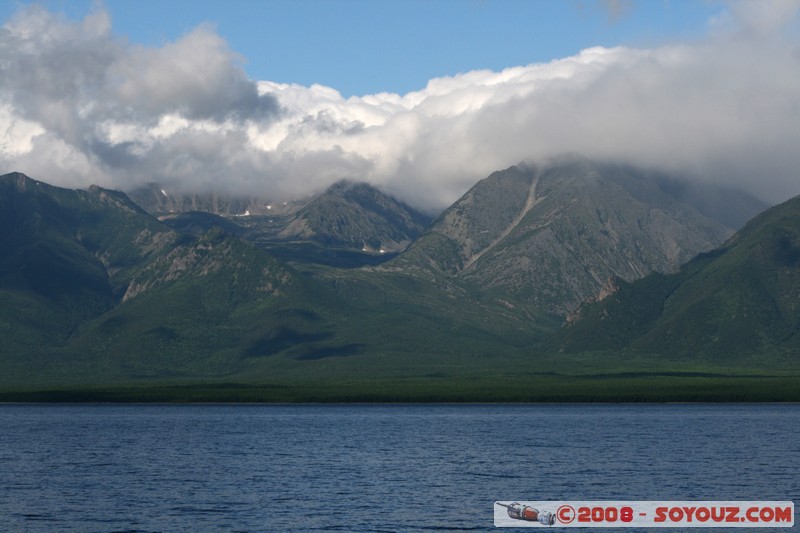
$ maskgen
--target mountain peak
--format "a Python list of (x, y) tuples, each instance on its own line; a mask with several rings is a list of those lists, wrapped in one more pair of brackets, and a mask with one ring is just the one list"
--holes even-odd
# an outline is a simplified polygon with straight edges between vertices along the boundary
[(404, 249), (423, 231), (429, 220), (404, 204), (367, 183), (341, 180), (328, 188), (326, 192), (311, 201), (297, 212), (297, 216), (279, 235), (285, 239), (306, 239), (330, 246), (379, 253), (398, 252)]
[(0, 183), (4, 182), (7, 183), (13, 183), (16, 188), (21, 192), (27, 191), (29, 187), (40, 184), (39, 182), (20, 172), (12, 172), (7, 174), (0, 176)]
[(719, 246), (734, 229), (705, 215), (661, 186), (661, 177), (640, 169), (594, 161), (578, 154), (565, 154), (551, 160), (541, 167), (522, 164), (492, 174), (479, 182), (443, 213), (430, 229), (398, 264), (435, 270), (559, 315), (565, 315), (585, 300), (597, 294), (611, 275), (630, 282), (652, 272), (672, 272), (695, 255)]

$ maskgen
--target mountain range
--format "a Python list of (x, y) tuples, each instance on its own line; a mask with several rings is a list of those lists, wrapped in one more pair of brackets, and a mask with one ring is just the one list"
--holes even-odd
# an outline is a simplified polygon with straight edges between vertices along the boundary
[[(434, 220), (369, 185), (342, 181), (317, 195), (287, 204), (214, 195), (173, 195), (156, 185), (127, 194), (95, 187), (80, 191), (57, 188), (17, 173), (0, 176), (0, 370), (0, 389), (14, 391), (51, 390), (55, 388), (195, 387), (259, 389), (254, 399), (531, 399), (575, 396), (569, 381), (591, 375), (698, 371), (711, 376), (746, 373), (765, 364), (789, 373), (796, 368), (797, 323), (794, 311), (798, 258), (797, 207), (776, 206), (743, 225), (766, 206), (744, 193), (619, 164), (601, 163), (571, 154), (542, 165), (521, 164), (486, 177)], [(207, 390), (198, 398), (220, 397)]]

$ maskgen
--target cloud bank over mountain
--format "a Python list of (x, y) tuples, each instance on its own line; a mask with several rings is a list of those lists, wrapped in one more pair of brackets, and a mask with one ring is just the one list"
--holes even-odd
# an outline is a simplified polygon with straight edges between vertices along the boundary
[(248, 79), (240, 58), (210, 26), (201, 26), (159, 48), (134, 45), (114, 33), (109, 15), (100, 8), (76, 23), (39, 7), (23, 8), (0, 31), (0, 173), (16, 170), (65, 186), (84, 186), (94, 183), (126, 190), (152, 180), (177, 188), (223, 189), (247, 193), (291, 196), (316, 191), (341, 178), (368, 181), (422, 209), (440, 209), (490, 172), (526, 160), (540, 161), (563, 152), (578, 152), (593, 158), (621, 160), (740, 186), (766, 200), (779, 201), (800, 193), (800, 46), (797, 1), (731, 3), (710, 22), (705, 39), (650, 48), (591, 48), (571, 57), (494, 72), (476, 71), (431, 80), (424, 89), (403, 95), (384, 93), (344, 99), (335, 89), (317, 85), (309, 87)]

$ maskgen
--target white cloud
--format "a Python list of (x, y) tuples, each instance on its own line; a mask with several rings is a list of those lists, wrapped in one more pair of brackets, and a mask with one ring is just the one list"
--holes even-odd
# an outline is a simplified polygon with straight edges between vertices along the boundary
[(590, 48), (573, 57), (499, 71), (476, 71), (431, 80), (424, 89), (403, 95), (384, 93), (345, 99), (334, 89), (317, 85), (308, 87), (247, 79), (239, 58), (209, 26), (202, 26), (158, 49), (133, 46), (112, 34), (107, 15), (101, 10), (73, 23), (39, 8), (24, 9), (0, 31), (0, 172), (18, 170), (57, 184), (82, 186), (90, 181), (127, 190), (145, 181), (162, 181), (173, 188), (208, 187), (272, 195), (300, 195), (342, 178), (370, 181), (422, 208), (438, 209), (453, 201), (478, 179), (521, 160), (538, 160), (566, 151), (689, 173), (742, 186), (773, 202), (800, 193), (800, 153), (800, 45), (795, 31), (799, 2), (735, 2), (713, 21), (706, 40), (647, 50)]
[(44, 129), (36, 123), (22, 119), (16, 116), (13, 111), (9, 106), (0, 106), (0, 149), (0, 153), (8, 157), (15, 157), (29, 152), (33, 150), (33, 141), (35, 137), (44, 133)]

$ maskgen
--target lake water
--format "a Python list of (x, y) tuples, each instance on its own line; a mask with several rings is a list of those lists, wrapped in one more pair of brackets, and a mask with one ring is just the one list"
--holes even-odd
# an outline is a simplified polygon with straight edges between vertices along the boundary
[(497, 500), (791, 500), (800, 504), (800, 405), (624, 405), (0, 405), (0, 531), (415, 531), (422, 530), (493, 531), (493, 501)]

